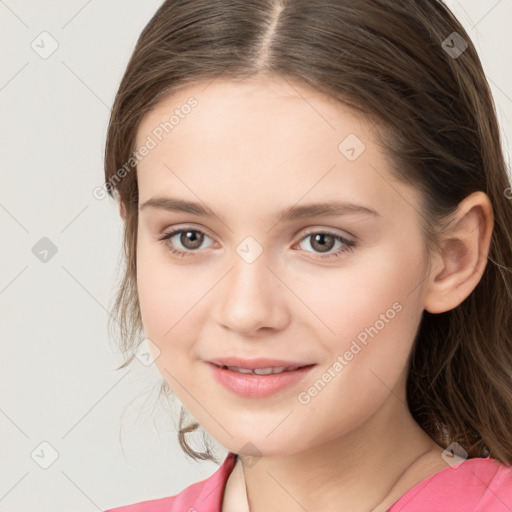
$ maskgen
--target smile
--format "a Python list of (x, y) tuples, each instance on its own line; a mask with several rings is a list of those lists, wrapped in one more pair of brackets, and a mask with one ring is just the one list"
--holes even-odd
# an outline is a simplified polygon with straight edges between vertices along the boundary
[(222, 368), (241, 373), (248, 374), (265, 375), (276, 374), (288, 371), (292, 371), (297, 370), (300, 366), (290, 367), (280, 367), (258, 368), (251, 369), (245, 368), (241, 368), (234, 366), (224, 366), (226, 365), (220, 367)]
[(246, 398), (262, 398), (271, 396), (288, 389), (289, 390), (303, 381), (316, 364), (304, 366), (282, 367), (250, 368), (245, 368), (207, 363), (210, 369), (216, 382), (220, 384), (227, 390), (239, 396)]

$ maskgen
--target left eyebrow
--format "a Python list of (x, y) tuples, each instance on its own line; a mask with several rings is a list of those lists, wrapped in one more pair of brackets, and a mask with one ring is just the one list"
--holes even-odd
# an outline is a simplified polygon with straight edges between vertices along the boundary
[[(318, 216), (338, 216), (356, 214), (373, 215), (371, 216), (382, 217), (380, 213), (370, 207), (348, 202), (332, 201), (321, 203), (314, 203), (302, 205), (295, 205), (284, 209), (281, 213), (276, 215), (274, 220), (286, 221), (290, 221)], [(142, 210), (149, 207), (157, 209), (163, 209), (168, 211), (183, 212), (199, 216), (217, 216), (210, 208), (203, 204), (185, 200), (167, 197), (153, 197), (148, 200), (138, 207)]]
[(289, 221), (318, 216), (338, 216), (354, 214), (362, 214), (380, 217), (382, 215), (372, 208), (357, 204), (348, 202), (332, 201), (321, 203), (314, 203), (298, 206), (293, 206), (286, 209), (280, 215), (280, 220)]

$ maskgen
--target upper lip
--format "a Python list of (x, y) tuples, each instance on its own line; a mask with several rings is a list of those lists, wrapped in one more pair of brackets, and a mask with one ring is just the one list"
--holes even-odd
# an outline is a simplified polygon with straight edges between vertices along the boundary
[(208, 360), (207, 362), (220, 366), (231, 366), (244, 369), (267, 368), (281, 368), (309, 366), (316, 363), (301, 362), (288, 360), (271, 359), (267, 358), (244, 359), (237, 357), (226, 357), (224, 358), (219, 358)]

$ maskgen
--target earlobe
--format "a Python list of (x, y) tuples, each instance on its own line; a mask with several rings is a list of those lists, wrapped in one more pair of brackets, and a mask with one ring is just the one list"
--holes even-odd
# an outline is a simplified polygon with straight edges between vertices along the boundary
[(488, 196), (484, 192), (478, 191), (468, 196), (460, 203), (453, 220), (450, 224), (452, 226), (441, 244), (442, 249), (433, 256), (433, 269), (427, 281), (426, 293), (424, 300), (424, 309), (431, 313), (441, 313), (455, 308), (469, 296), (480, 280), (486, 267), (494, 221), (492, 205)]

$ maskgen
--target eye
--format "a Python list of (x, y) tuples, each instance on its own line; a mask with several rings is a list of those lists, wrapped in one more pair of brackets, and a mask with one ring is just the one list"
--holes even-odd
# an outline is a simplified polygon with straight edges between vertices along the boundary
[[(325, 258), (338, 257), (343, 253), (353, 251), (356, 245), (356, 241), (349, 240), (336, 233), (328, 231), (310, 231), (302, 238), (299, 244), (310, 238), (309, 246), (320, 253), (315, 256), (317, 258)], [(337, 242), (342, 245), (337, 251), (331, 252), (336, 243)]]
[[(159, 237), (158, 240), (164, 244), (170, 252), (180, 257), (193, 256), (195, 252), (199, 249), (206, 238), (210, 238), (203, 232), (197, 229), (184, 227), (186, 228), (175, 229)], [(185, 249), (176, 248), (176, 241), (174, 242), (171, 240), (177, 236), (177, 241)]]

